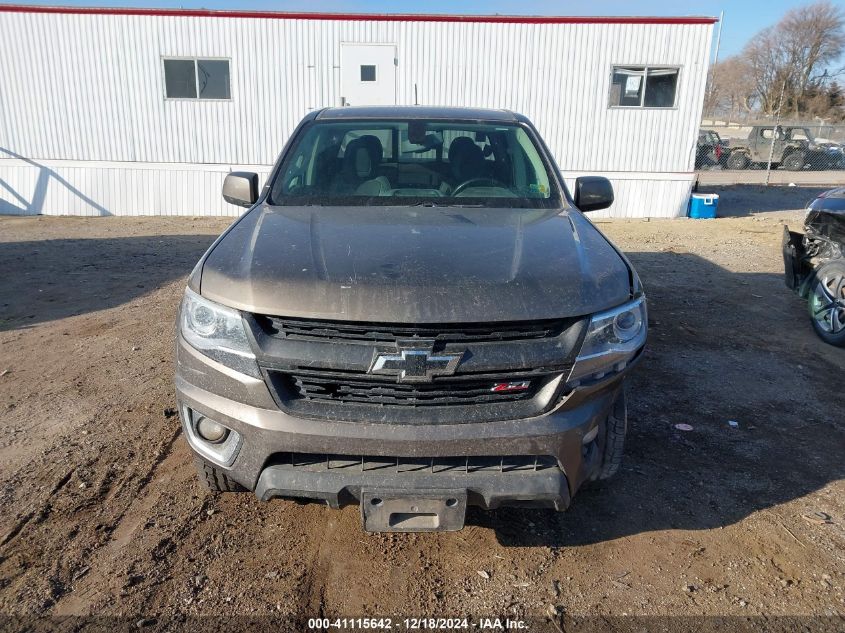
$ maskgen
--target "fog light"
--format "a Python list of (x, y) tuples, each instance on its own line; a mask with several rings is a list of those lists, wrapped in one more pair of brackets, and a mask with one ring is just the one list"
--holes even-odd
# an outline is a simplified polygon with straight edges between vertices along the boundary
[(228, 433), (228, 429), (217, 422), (201, 415), (196, 422), (196, 430), (198, 435), (205, 440), (212, 443), (218, 443), (225, 439)]
[(597, 436), (599, 428), (600, 427), (596, 426), (585, 434), (582, 439), (582, 445), (586, 445), (592, 442)]

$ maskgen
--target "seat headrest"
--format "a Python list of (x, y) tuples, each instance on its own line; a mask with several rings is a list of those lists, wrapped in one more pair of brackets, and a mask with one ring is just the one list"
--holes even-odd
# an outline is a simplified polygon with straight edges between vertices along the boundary
[(382, 159), (383, 151), (381, 143), (375, 135), (365, 135), (351, 141), (347, 144), (343, 159), (343, 168), (346, 175), (359, 179), (370, 179), (376, 175), (376, 170)]
[(484, 160), (484, 155), (482, 150), (472, 139), (466, 136), (461, 136), (454, 139), (451, 143), (448, 150), (448, 156), (451, 171), (456, 180), (461, 182), (479, 177), (483, 174)]

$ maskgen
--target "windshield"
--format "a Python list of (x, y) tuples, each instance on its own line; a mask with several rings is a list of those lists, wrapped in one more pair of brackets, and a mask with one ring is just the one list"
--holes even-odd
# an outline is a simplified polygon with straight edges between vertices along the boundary
[(356, 121), (316, 121), (302, 131), (289, 152), (271, 188), (270, 203), (276, 205), (327, 205), (336, 206), (391, 205), (481, 206), (547, 208), (561, 206), (561, 198), (542, 156), (527, 130), (518, 124), (484, 123), (437, 120), (383, 121), (360, 120)]

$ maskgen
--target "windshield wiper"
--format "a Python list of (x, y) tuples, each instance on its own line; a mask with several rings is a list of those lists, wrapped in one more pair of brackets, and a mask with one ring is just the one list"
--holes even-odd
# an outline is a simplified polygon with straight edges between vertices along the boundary
[(427, 200), (414, 203), (408, 206), (417, 207), (421, 206), (426, 207), (453, 208), (482, 208), (486, 205), (480, 204), (465, 204), (449, 203), (445, 204)]

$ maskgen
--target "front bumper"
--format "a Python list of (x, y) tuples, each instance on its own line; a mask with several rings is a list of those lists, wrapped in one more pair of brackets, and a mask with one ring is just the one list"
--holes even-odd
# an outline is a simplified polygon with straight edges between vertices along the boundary
[[(605, 420), (621, 392), (625, 371), (595, 384), (574, 389), (548, 414), (524, 419), (474, 423), (402, 425), (299, 418), (288, 414), (278, 408), (263, 380), (237, 373), (197, 352), (180, 337), (177, 343), (176, 393), (184, 426), (188, 409), (222, 423), (240, 435), (240, 441), (228, 464), (214, 464), (264, 501), (277, 496), (321, 499), (333, 507), (359, 503), (364, 491), (386, 489), (412, 491), (446, 490), (465, 491), (468, 504), (491, 508), (506, 505), (533, 505), (565, 510), (578, 487), (596, 473), (603, 450)], [(555, 468), (505, 470), (485, 469), (476, 471), (435, 468), (440, 459), (459, 456), (467, 458), (499, 456), (534, 456), (554, 458)], [(364, 470), (330, 468), (333, 456), (361, 456), (362, 464), (371, 458), (380, 457), (399, 462), (431, 460), (431, 468)], [(296, 468), (280, 456), (294, 454), (325, 455), (327, 468)], [(210, 462), (195, 434), (186, 431), (186, 438), (196, 454)], [(584, 445), (583, 437), (599, 425), (596, 439)]]
[(784, 225), (782, 240), (782, 251), (784, 263), (785, 281), (786, 286), (803, 297), (806, 296), (807, 285), (812, 269), (806, 259), (806, 253), (803, 243), (804, 234), (788, 230), (788, 226)]

